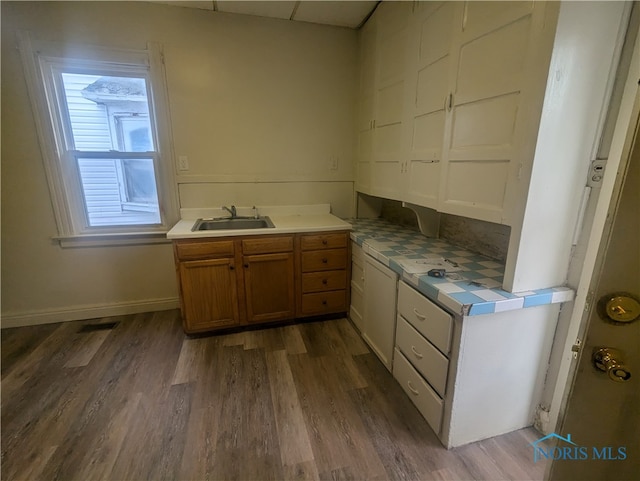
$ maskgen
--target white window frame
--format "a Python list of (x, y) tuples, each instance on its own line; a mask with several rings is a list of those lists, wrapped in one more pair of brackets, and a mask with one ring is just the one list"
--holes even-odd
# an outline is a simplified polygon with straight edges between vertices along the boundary
[[(165, 234), (179, 218), (167, 94), (161, 44), (149, 42), (146, 50), (130, 50), (49, 43), (38, 44), (31, 39), (28, 32), (20, 32), (18, 40), (34, 115), (58, 232), (54, 237), (64, 246), (85, 245), (104, 245), (128, 243), (141, 243), (166, 240)], [(66, 138), (71, 129), (69, 124), (65, 126), (61, 123), (70, 121), (64, 114), (67, 110), (56, 103), (60, 98), (55, 93), (55, 70), (62, 67), (75, 69), (89, 73), (92, 67), (101, 67), (116, 74), (122, 72), (137, 76), (144, 72), (147, 83), (147, 96), (149, 100), (149, 114), (156, 151), (148, 153), (127, 154), (123, 156), (121, 152), (113, 152), (114, 158), (133, 158), (137, 155), (147, 158), (153, 158), (160, 213), (160, 223), (151, 225), (111, 226), (90, 226), (85, 206), (76, 156), (86, 157), (94, 154), (74, 150), (73, 139)], [(105, 157), (104, 152), (99, 152), (100, 157)]]

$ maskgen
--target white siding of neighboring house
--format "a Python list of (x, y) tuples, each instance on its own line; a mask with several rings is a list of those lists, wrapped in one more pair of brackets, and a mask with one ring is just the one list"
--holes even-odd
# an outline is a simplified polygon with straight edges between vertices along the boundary
[[(87, 83), (87, 76), (75, 76), (71, 74), (65, 74), (65, 88), (69, 113), (72, 127), (76, 150), (93, 151), (108, 151), (113, 149), (112, 139), (106, 107), (86, 99), (81, 95), (81, 90), (100, 77), (96, 76)], [(111, 159), (79, 160), (79, 168), (83, 185), (87, 210), (92, 225), (99, 225), (101, 216), (109, 216), (122, 213), (122, 206), (116, 161)]]

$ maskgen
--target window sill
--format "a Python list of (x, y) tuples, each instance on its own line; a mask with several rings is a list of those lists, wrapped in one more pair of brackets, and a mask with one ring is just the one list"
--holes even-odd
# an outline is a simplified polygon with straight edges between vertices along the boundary
[(163, 244), (171, 243), (171, 240), (166, 238), (166, 231), (161, 232), (147, 232), (125, 233), (101, 234), (92, 234), (65, 236), (56, 236), (52, 238), (55, 241), (63, 248), (86, 247), (102, 247), (132, 245), (140, 245)]

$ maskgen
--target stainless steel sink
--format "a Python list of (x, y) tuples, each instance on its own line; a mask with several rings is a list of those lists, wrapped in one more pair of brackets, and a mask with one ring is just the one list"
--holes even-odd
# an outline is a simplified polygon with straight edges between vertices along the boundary
[(251, 217), (242, 217), (215, 219), (198, 219), (195, 223), (191, 230), (194, 231), (221, 230), (237, 230), (271, 228), (275, 227), (271, 220), (268, 216), (261, 216), (257, 218)]

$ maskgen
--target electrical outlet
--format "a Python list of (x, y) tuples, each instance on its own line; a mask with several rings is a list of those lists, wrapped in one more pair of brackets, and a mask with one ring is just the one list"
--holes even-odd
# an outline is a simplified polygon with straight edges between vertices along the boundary
[(188, 157), (186, 156), (182, 155), (178, 157), (178, 170), (181, 171), (188, 171), (189, 169)]
[(332, 155), (330, 158), (329, 165), (329, 169), (332, 170), (338, 170), (338, 165), (339, 159), (337, 155)]

